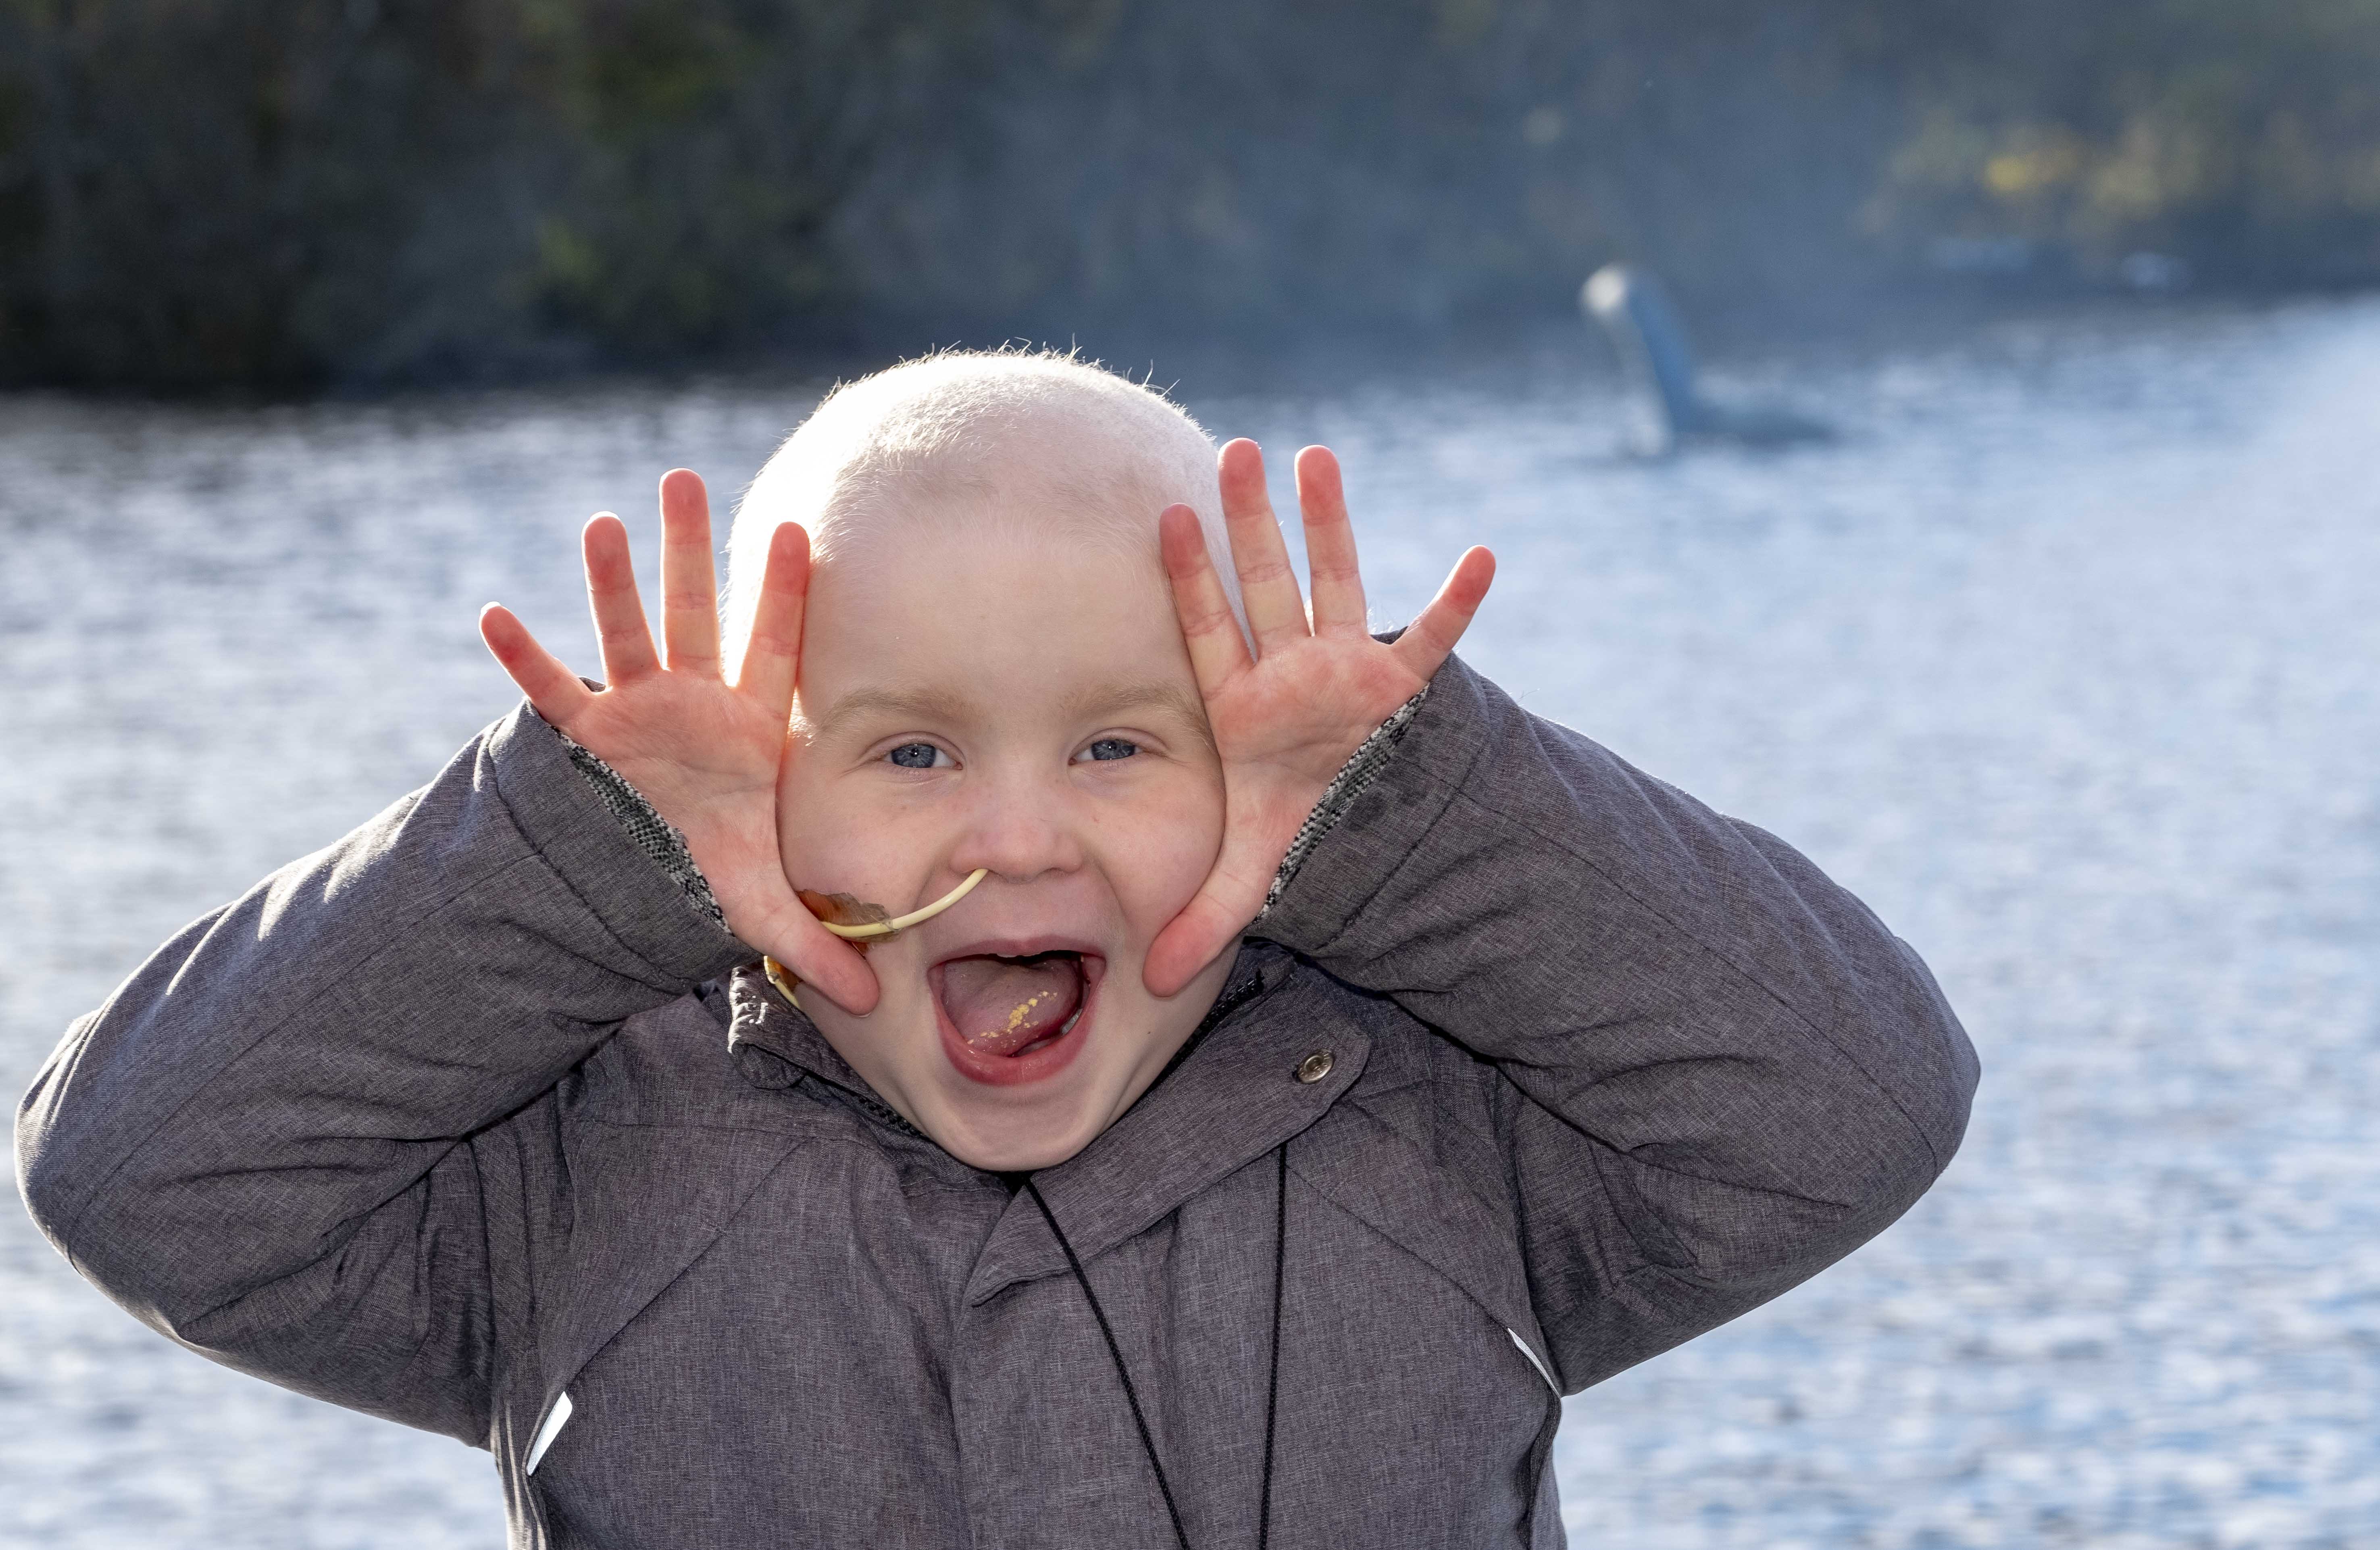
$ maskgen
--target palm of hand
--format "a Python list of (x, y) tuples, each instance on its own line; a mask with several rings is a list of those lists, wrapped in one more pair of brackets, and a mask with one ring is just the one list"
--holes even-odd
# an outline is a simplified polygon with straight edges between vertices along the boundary
[(1256, 653), (1238, 629), (1193, 511), (1170, 507), (1161, 519), (1164, 556), (1184, 636), (1222, 763), (1226, 803), (1225, 833), (1218, 859), (1204, 886), (1151, 946), (1144, 978), (1154, 994), (1173, 995), (1234, 940), (1263, 907), (1271, 882), (1296, 833), (1349, 756), (1392, 713), (1427, 685), (1468, 625), (1493, 578), (1494, 558), (1482, 547), (1467, 551), (1432, 602), (1395, 643), (1376, 641), (1367, 631), (1363, 590), (1338, 467), (1327, 449), (1309, 446), (1296, 459), (1297, 485), (1306, 534), (1313, 598), (1309, 615), (1265, 492), (1261, 455), (1252, 442), (1235, 441), (1222, 450), (1220, 476), (1233, 555)]
[(1286, 849), (1296, 831), (1351, 752), (1393, 711), (1426, 684), (1399, 658), (1367, 640), (1361, 643), (1318, 640), (1267, 655), (1241, 677), (1220, 688), (1207, 706), (1227, 776), (1235, 814)]
[(784, 728), (730, 688), (661, 672), (600, 693), (562, 729), (610, 764), (678, 828), (725, 909), (742, 879), (762, 857), (775, 854), (773, 804), (777, 748)]
[(789, 523), (773, 535), (753, 626), (737, 678), (731, 684), (722, 676), (707, 499), (699, 478), (681, 469), (662, 481), (665, 660), (656, 652), (636, 589), (625, 527), (609, 513), (590, 520), (584, 540), (587, 577), (608, 687), (591, 690), (539, 643), (509, 611), (492, 604), (482, 615), (482, 632), (492, 651), (542, 716), (610, 765), (680, 833), (735, 935), (783, 962), (842, 1006), (864, 1013), (877, 1000), (876, 982), (859, 956), (830, 934), (800, 903), (783, 870), (776, 826), (776, 787), (795, 683), (808, 573), (807, 534)]

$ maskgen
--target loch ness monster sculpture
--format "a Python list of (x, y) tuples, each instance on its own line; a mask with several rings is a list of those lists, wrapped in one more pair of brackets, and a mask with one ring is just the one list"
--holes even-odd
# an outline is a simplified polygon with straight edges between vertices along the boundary
[(1833, 439), (1833, 429), (1824, 422), (1779, 406), (1732, 403), (1711, 398), (1700, 389), (1694, 354), (1682, 320), (1657, 279), (1647, 272), (1621, 262), (1600, 268), (1585, 282), (1580, 296), (1582, 311), (1608, 334), (1644, 409), (1645, 427), (1636, 450), (1647, 456), (1665, 456), (1693, 437), (1727, 440), (1755, 445), (1777, 445)]

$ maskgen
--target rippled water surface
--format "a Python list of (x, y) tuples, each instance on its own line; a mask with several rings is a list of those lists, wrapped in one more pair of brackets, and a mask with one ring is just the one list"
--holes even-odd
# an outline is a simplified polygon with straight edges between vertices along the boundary
[[(1408, 616), (1466, 541), (1495, 545), (1505, 568), (1466, 653), (1534, 706), (1805, 848), (1926, 955), (1983, 1051), (1986, 1080), (1965, 1150), (1935, 1192), (1876, 1244), (1768, 1308), (1572, 1400), (1559, 1455), (1572, 1543), (1584, 1546), (2365, 1546), (2380, 1543), (2380, 305), (2333, 301), (2273, 310), (2131, 312), (1993, 326), (1950, 345), (1744, 367), (1740, 385), (1784, 386), (1847, 428), (1834, 446), (1632, 465), (1609, 456), (1610, 388), (1566, 354), (1267, 393), (1182, 386), (1209, 425), (1281, 447), (1323, 439), (1345, 456), (1380, 616)], [(0, 1068), (19, 1087), (61, 1030), (178, 925), (416, 786), (509, 698), (471, 629), (477, 604), (498, 596), (588, 659), (572, 536), (588, 510), (648, 511), (654, 474), (683, 461), (733, 489), (807, 407), (812, 388), (748, 385), (528, 394), (239, 413), (0, 397)], [(80, 1284), (17, 1210), (0, 1213), (0, 1544), (63, 1547), (500, 1545), (498, 1494), (483, 1455), (286, 1395), (172, 1349)]]

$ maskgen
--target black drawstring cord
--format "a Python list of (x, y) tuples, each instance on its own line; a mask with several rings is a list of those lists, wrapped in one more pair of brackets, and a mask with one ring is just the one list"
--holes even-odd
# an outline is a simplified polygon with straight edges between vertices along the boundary
[[(1158, 1483), (1180, 1550), (1189, 1550), (1189, 1543), (1179, 1507), (1153, 1441), (1153, 1436), (1111, 1324), (1075, 1251), (1033, 1180), (1028, 1176), (1024, 1184), (1050, 1229), (1095, 1318), (1122, 1385), (1141, 1442)], [(1267, 1399), (1258, 1539), (1259, 1550), (1269, 1547), (1272, 1471), (1274, 1460), (1286, 1224), (1286, 1142), (1278, 1150), (1275, 1270), (1270, 1356)]]
[(1139, 1436), (1153, 1470), (1181, 1550), (1189, 1550), (1188, 1540), (1173, 1493), (1158, 1456), (1146, 1418), (1111, 1325), (1074, 1250), (1034, 1182), (1028, 1178), (1025, 1186), (1047, 1221), (1095, 1317), (1123, 1385)]

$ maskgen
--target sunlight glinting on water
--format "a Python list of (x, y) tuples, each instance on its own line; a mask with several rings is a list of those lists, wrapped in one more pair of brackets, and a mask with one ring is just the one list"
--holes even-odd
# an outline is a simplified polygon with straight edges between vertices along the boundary
[[(1464, 653), (1528, 702), (1719, 807), (1780, 834), (1863, 896), (1928, 958), (1983, 1053), (1985, 1080), (1966, 1147), (1936, 1191), (1876, 1244), (1767, 1308), (1572, 1400), (1557, 1458), (1573, 1544), (1654, 1550), (1847, 1545), (2326, 1546), (2369, 1542), (2380, 1510), (2380, 306), (2329, 301), (2279, 309), (2119, 311), (1990, 329), (1955, 347), (1755, 363), (1731, 384), (1791, 397), (1845, 428), (1838, 445), (1775, 455), (1718, 449), (1652, 466), (1614, 457), (1615, 395), (1581, 347), (1408, 381), (1185, 398), (1218, 433), (1331, 443), (1345, 459), (1379, 623), (1409, 616), (1466, 542), (1497, 548), (1502, 574)], [(415, 787), (510, 697), (472, 632), (477, 605), (499, 596), (589, 665), (573, 535), (589, 510), (620, 508), (650, 557), (652, 479), (676, 462), (740, 486), (815, 391), (738, 386), (594, 389), (237, 413), (18, 398), (0, 421), (0, 636), (9, 686), (10, 758), (0, 762), (1, 1056), (20, 1085), (61, 1031), (177, 926)], [(504, 1534), (485, 1458), (225, 1373), (152, 1336), (73, 1277), (19, 1211), (0, 1214), (0, 1470), (15, 1500), (0, 1543), (48, 1546), (495, 1546)]]

